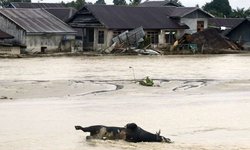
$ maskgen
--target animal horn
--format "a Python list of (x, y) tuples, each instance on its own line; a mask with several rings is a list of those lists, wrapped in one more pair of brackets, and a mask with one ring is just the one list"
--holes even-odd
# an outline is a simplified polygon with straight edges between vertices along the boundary
[(155, 133), (158, 135), (160, 135), (161, 131), (160, 129), (158, 132)]

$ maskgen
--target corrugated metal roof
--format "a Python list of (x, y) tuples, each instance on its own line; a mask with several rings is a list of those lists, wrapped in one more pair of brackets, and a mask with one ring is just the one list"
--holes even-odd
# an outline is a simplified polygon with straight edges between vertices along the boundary
[(11, 5), (9, 6), (12, 6), (14, 8), (64, 8), (65, 6), (64, 4), (60, 3), (38, 3), (22, 2), (13, 2), (9, 4)]
[[(174, 19), (169, 18), (169, 16), (175, 7), (171, 7), (171, 9), (166, 9), (166, 7), (130, 7), (126, 6), (104, 5), (86, 5), (85, 7), (106, 27), (112, 29), (133, 29), (141, 26), (145, 29), (186, 29), (189, 27), (178, 24), (176, 21), (172, 20)], [(81, 17), (81, 14), (76, 13), (75, 17), (78, 15)]]
[(70, 33), (74, 34), (76, 32), (72, 28), (62, 21), (43, 9), (9, 9), (5, 8), (7, 9), (0, 9), (0, 13), (19, 26), (27, 32), (27, 34), (31, 34), (32, 33), (36, 34), (41, 33), (66, 33)]
[(0, 30), (0, 39), (11, 39), (15, 37), (7, 33)]
[(76, 13), (77, 10), (73, 8), (45, 8), (45, 10), (46, 10), (50, 13), (52, 14), (61, 20), (65, 22), (66, 21), (72, 16)]

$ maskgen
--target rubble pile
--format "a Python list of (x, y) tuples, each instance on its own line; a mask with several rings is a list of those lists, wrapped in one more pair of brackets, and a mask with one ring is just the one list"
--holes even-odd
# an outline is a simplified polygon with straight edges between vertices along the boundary
[(231, 41), (226, 37), (222, 36), (219, 32), (218, 29), (208, 28), (210, 29), (205, 29), (204, 31), (195, 33), (191, 35), (191, 39), (190, 39), (192, 43), (194, 43), (198, 45), (198, 47), (202, 47), (208, 49), (212, 49), (217, 50), (222, 49), (239, 50), (242, 48), (237, 44)]
[(143, 48), (139, 48), (142, 46), (142, 43), (147, 43), (144, 39), (145, 37), (145, 33), (142, 27), (140, 27), (130, 31), (126, 31), (118, 35), (112, 39), (113, 44), (109, 47), (103, 50), (103, 53), (108, 54), (112, 53), (115, 54), (122, 54), (141, 55), (159, 55), (161, 54), (157, 51), (150, 49), (147, 48), (151, 46), (152, 45), (148, 44), (146, 46), (143, 44)]

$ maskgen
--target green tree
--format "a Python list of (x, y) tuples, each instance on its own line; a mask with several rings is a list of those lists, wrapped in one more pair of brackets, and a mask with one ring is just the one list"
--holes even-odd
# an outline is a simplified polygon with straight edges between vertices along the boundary
[(135, 6), (136, 6), (140, 4), (141, 2), (141, 0), (130, 0), (130, 4), (128, 5)]
[(221, 17), (230, 17), (232, 12), (232, 9), (230, 5), (228, 0), (213, 0), (212, 2), (208, 3), (205, 4), (202, 8), (206, 11), (214, 15), (214, 16)]
[(183, 6), (181, 2), (178, 0), (164, 0), (167, 1), (171, 2), (181, 5), (179, 6)]
[(68, 7), (73, 7), (77, 9), (77, 10), (83, 7), (84, 5), (85, 4), (86, 4), (85, 0), (75, 0), (77, 1), (73, 1), (66, 3), (67, 8)]
[(250, 8), (246, 10), (243, 8), (235, 8), (237, 9), (233, 9), (232, 16), (232, 17), (237, 18), (245, 18), (250, 16)]
[(114, 5), (127, 5), (126, 1), (124, 0), (113, 0)]
[(31, 2), (31, 0), (0, 0), (0, 6), (4, 7), (8, 7), (11, 2)]
[(105, 0), (98, 0), (94, 3), (97, 4), (102, 4), (106, 5)]

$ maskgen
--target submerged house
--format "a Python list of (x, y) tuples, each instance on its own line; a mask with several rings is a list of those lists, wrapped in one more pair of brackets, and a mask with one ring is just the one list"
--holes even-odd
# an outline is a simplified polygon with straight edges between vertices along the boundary
[(174, 42), (176, 37), (178, 38), (187, 32), (192, 33), (199, 31), (201, 31), (207, 27), (208, 19), (213, 17), (213, 16), (197, 7), (134, 7), (126, 6), (104, 5), (86, 5), (77, 12), (69, 19), (68, 23), (71, 27), (78, 28), (82, 29), (83, 37), (83, 49), (94, 49), (92, 50), (104, 49), (112, 44), (111, 39), (116, 36), (122, 32), (127, 30), (131, 30), (138, 27), (143, 27), (147, 37), (149, 37), (150, 41), (153, 46), (159, 46), (166, 45)]
[(20, 54), (20, 46), (18, 45), (16, 45), (12, 43), (8, 43), (6, 40), (12, 39), (15, 37), (11, 35), (0, 30), (0, 54)]
[(211, 18), (213, 19), (209, 19), (209, 26), (213, 28), (217, 28), (221, 29), (221, 33), (225, 36), (234, 41), (240, 44), (246, 49), (250, 50), (250, 19), (244, 18)]
[(76, 31), (72, 29), (72, 28), (62, 21), (45, 10), (43, 9), (14, 9), (6, 8), (4, 9), (0, 9), (0, 30), (4, 31), (10, 35), (14, 36), (14, 39), (10, 39), (9, 41), (19, 44), (23, 46), (23, 51), (30, 52), (41, 52), (64, 51), (71, 51), (74, 46), (74, 42)]

